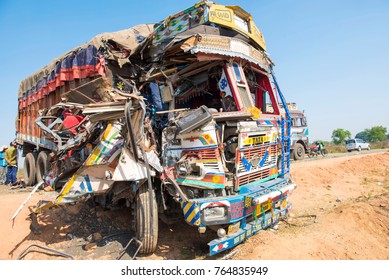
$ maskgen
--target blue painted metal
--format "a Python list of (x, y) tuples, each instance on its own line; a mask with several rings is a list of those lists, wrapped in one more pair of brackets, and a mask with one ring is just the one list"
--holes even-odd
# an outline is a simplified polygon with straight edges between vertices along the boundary
[[(283, 115), (280, 123), (281, 127), (281, 141), (282, 145), (281, 172), (281, 177), (285, 177), (289, 173), (290, 169), (290, 158), (291, 136), (291, 125), (292, 127), (290, 111), (289, 112), (285, 97), (284, 97), (278, 84), (276, 78), (274, 74), (273, 69), (272, 70), (271, 74), (279, 96), (282, 104), (285, 110), (285, 118)], [(286, 125), (286, 130), (285, 128)]]
[(252, 221), (247, 223), (235, 233), (222, 238), (215, 239), (208, 243), (211, 256), (234, 247), (248, 238), (261, 230), (271, 226), (273, 224), (277, 223), (281, 217), (285, 217), (291, 205), (288, 205), (288, 207), (282, 210), (275, 210), (271, 213), (267, 213), (264, 215)]

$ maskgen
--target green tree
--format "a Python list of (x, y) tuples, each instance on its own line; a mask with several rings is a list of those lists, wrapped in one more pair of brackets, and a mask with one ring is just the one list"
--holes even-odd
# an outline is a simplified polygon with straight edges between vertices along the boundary
[(334, 144), (339, 145), (339, 144), (343, 144), (346, 138), (350, 139), (351, 138), (351, 134), (350, 131), (340, 128), (336, 129), (332, 132), (332, 139), (334, 143)]
[(382, 126), (375, 126), (370, 129), (366, 129), (365, 131), (367, 134), (369, 143), (370, 142), (374, 142), (385, 141), (387, 138), (386, 134), (387, 132), (387, 128)]
[(366, 129), (365, 130), (356, 134), (355, 137), (356, 138), (364, 140), (365, 142), (369, 142), (370, 141), (369, 138), (369, 131), (370, 130)]

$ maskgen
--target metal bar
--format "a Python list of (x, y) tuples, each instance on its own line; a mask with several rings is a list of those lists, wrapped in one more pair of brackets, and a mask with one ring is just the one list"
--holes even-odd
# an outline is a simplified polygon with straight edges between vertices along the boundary
[(139, 160), (139, 157), (137, 149), (136, 142), (134, 137), (134, 133), (131, 121), (131, 107), (132, 103), (130, 100), (126, 105), (125, 111), (125, 115), (127, 127), (129, 131), (130, 136), (130, 140), (134, 156), (136, 162), (140, 161)]
[(183, 202), (189, 201), (187, 197), (178, 184), (174, 178), (172, 174), (170, 174), (170, 172), (168, 168), (164, 167), (164, 171), (167, 176), (167, 177), (169, 180), (173, 185), (181, 197)]
[(31, 197), (44, 182), (42, 181), (38, 183), (30, 193), (23, 203), (20, 206), (15, 213), (11, 218), (11, 220), (13, 220), (14, 222), (14, 220)]
[(121, 258), (124, 254), (127, 249), (132, 242), (133, 241), (134, 241), (139, 244), (139, 246), (133, 256), (133, 257), (130, 258), (135, 259), (139, 251), (143, 244), (142, 242), (134, 237), (127, 243), (127, 244), (119, 254), (119, 255), (116, 259), (116, 260), (120, 260)]
[(95, 103), (96, 103), (96, 101), (84, 94), (76, 89), (72, 89), (74, 90), (70, 90), (72, 91), (76, 93), (77, 93), (90, 101), (90, 102)]
[(65, 257), (70, 258), (73, 260), (74, 260), (74, 257), (71, 255), (61, 252), (57, 250), (46, 247), (41, 245), (35, 244), (30, 244), (26, 249), (21, 252), (17, 258), (17, 260), (19, 260), (23, 257), (24, 257), (27, 250), (34, 246), (48, 251), (55, 254)]

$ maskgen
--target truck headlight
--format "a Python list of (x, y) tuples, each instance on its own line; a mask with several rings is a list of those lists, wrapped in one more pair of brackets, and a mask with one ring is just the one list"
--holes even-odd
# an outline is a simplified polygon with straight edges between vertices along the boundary
[(226, 207), (211, 207), (209, 208), (205, 208), (203, 211), (204, 222), (209, 222), (224, 221), (227, 217), (228, 211)]

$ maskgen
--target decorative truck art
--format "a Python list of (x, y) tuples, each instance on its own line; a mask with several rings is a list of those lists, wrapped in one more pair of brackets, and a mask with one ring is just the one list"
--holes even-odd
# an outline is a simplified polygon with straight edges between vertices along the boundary
[[(179, 217), (202, 233), (215, 230), (215, 239), (209, 241), (209, 254), (213, 255), (234, 247), (257, 232), (275, 224), (288, 214), (291, 205), (287, 200), (295, 186), (290, 177), (290, 142), (291, 120), (287, 106), (273, 73), (273, 63), (266, 51), (266, 45), (261, 32), (254, 23), (250, 14), (237, 6), (222, 6), (209, 1), (203, 1), (156, 24), (145, 24), (117, 32), (100, 34), (84, 45), (75, 48), (24, 80), (20, 83), (17, 137), (25, 157), (25, 181), (28, 185), (51, 186), (55, 194), (52, 200), (40, 202), (35, 212), (37, 216), (50, 213), (50, 208), (64, 203), (79, 202), (91, 199), (104, 207), (119, 206), (132, 208), (136, 238), (141, 242), (140, 253), (150, 254), (156, 250), (158, 237), (158, 220), (175, 220)], [(267, 110), (267, 103), (272, 103), (272, 111)], [(286, 109), (281, 111), (279, 103)]]
[[(296, 103), (287, 103), (287, 105), (291, 119), (291, 125), (292, 123), (291, 132), (291, 140), (290, 151), (291, 155), (294, 160), (300, 160), (304, 159), (305, 155), (309, 155), (309, 130), (306, 116), (304, 111), (299, 110)], [(284, 111), (282, 104), (279, 104), (281, 111)], [(272, 104), (267, 104), (270, 106)]]

